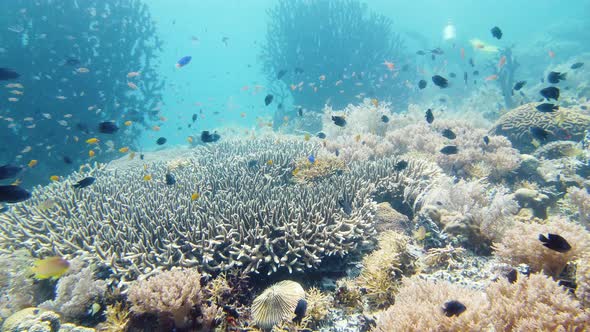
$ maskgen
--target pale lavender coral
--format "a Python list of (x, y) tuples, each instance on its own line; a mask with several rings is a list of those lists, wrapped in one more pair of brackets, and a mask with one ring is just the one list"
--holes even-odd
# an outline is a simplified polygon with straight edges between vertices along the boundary
[(55, 311), (61, 313), (67, 321), (77, 321), (83, 318), (92, 304), (96, 302), (100, 302), (105, 295), (107, 286), (105, 281), (96, 279), (94, 274), (95, 270), (94, 266), (84, 266), (82, 260), (76, 259), (71, 262), (70, 268), (66, 275), (62, 276), (59, 280), (56, 287), (56, 295), (54, 299), (41, 303), (39, 307)]
[(5, 318), (17, 311), (34, 305), (34, 297), (37, 287), (30, 275), (29, 268), (32, 264), (33, 260), (29, 253), (24, 250), (20, 250), (12, 253), (0, 255), (0, 266), (3, 266), (0, 270), (0, 318)]
[(134, 282), (131, 286), (128, 293), (128, 299), (132, 304), (131, 311), (138, 314), (143, 313), (154, 313), (164, 316), (170, 316), (174, 321), (177, 327), (181, 327), (186, 326), (189, 322), (191, 307), (201, 304), (201, 286), (200, 282), (201, 276), (199, 272), (195, 269), (183, 269), (175, 268), (171, 270), (162, 272), (151, 277), (146, 280), (139, 280)]
[(570, 204), (577, 209), (576, 214), (574, 218), (586, 226), (587, 229), (590, 229), (590, 194), (587, 190), (574, 187), (570, 187), (567, 192), (566, 199), (569, 200)]

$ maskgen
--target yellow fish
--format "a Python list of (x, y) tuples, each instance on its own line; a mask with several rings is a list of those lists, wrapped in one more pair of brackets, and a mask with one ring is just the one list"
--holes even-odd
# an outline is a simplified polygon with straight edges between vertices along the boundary
[(119, 152), (123, 153), (127, 153), (129, 150), (129, 148), (127, 147), (123, 147), (119, 149)]
[(15, 181), (10, 184), (13, 186), (17, 186), (21, 184), (22, 180), (20, 179), (16, 179)]
[(31, 168), (37, 165), (38, 163), (38, 161), (33, 159), (34, 160), (32, 160), (28, 163), (28, 167)]
[(132, 121), (128, 120), (129, 121), (125, 121), (124, 124), (126, 126), (131, 126), (132, 125)]
[(193, 201), (197, 200), (200, 196), (199, 194), (195, 192), (195, 194), (194, 192), (191, 196), (191, 200)]
[(361, 135), (359, 134), (355, 136), (355, 141), (358, 142), (361, 140)]
[(89, 150), (88, 154), (90, 158), (91, 158), (95, 156), (95, 152), (93, 150)]
[(89, 138), (91, 139), (87, 139), (86, 142), (86, 143), (91, 144), (96, 144), (100, 141), (99, 140), (98, 138)]
[(270, 166), (273, 165), (273, 161), (271, 160), (269, 160), (265, 163)]
[(144, 176), (143, 175), (143, 180), (146, 181), (150, 181), (152, 178), (153, 177), (149, 174), (148, 174)]
[(129, 160), (133, 160), (136, 154), (136, 153), (132, 151), (129, 155)]
[(309, 133), (306, 133), (304, 136), (304, 140), (307, 141), (309, 141), (311, 137)]
[(378, 107), (378, 100), (376, 99), (371, 99), (371, 103), (376, 107)]
[(68, 261), (63, 258), (58, 256), (48, 257), (44, 259), (39, 259), (34, 262), (34, 267), (31, 269), (36, 279), (48, 279), (50, 278), (57, 279), (67, 272), (69, 268), (70, 264)]
[(299, 170), (300, 169), (296, 168), (292, 171), (292, 175), (295, 176), (298, 174)]
[(194, 143), (193, 142), (193, 137), (192, 136), (188, 136), (187, 138), (187, 142), (190, 144)]
[(59, 181), (60, 179), (60, 177), (56, 175), (52, 175), (51, 177), (50, 175), (50, 180), (53, 181)]

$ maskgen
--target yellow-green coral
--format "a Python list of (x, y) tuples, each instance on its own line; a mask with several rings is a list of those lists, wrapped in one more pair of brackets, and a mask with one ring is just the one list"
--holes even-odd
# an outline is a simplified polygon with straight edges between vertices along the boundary
[(454, 247), (450, 244), (443, 248), (433, 248), (429, 249), (427, 253), (422, 257), (418, 261), (420, 268), (426, 270), (443, 266), (448, 269), (454, 268), (458, 266), (460, 261), (465, 252), (465, 249), (460, 247)]
[(362, 308), (362, 295), (358, 287), (353, 279), (344, 278), (337, 281), (337, 286), (336, 291), (335, 298), (338, 303), (342, 305), (347, 312), (360, 311)]
[(590, 308), (590, 251), (583, 254), (581, 258), (576, 261), (576, 272), (575, 279), (577, 287), (575, 292), (576, 296), (581, 303), (585, 305), (586, 308)]
[(122, 302), (116, 302), (115, 304), (107, 306), (105, 314), (107, 320), (98, 327), (98, 331), (105, 332), (122, 332), (126, 331), (130, 318), (130, 313), (127, 308), (124, 308)]
[(413, 271), (413, 260), (407, 249), (409, 242), (409, 238), (403, 234), (392, 231), (386, 231), (379, 236), (379, 249), (366, 256), (363, 260), (363, 269), (360, 275), (357, 279), (357, 283), (360, 288), (365, 290), (369, 305), (375, 308), (381, 308), (394, 303), (394, 298), (404, 272)]
[(307, 311), (306, 315), (310, 317), (316, 323), (321, 321), (325, 319), (329, 312), (331, 306), (332, 300), (330, 296), (322, 292), (316, 287), (313, 287), (306, 291)]
[(317, 156), (312, 164), (307, 158), (301, 159), (296, 162), (296, 166), (292, 173), (296, 182), (305, 183), (313, 182), (345, 170), (346, 166), (342, 159), (331, 156)]

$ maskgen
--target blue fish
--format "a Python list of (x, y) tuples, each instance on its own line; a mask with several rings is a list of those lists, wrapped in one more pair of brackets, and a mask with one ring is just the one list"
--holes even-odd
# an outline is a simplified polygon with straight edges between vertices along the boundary
[(180, 68), (188, 64), (189, 64), (192, 59), (192, 57), (190, 56), (185, 56), (178, 60), (178, 61), (176, 65), (177, 68)]
[(308, 157), (308, 161), (313, 164), (314, 162), (315, 164), (315, 157), (313, 155), (309, 155)]

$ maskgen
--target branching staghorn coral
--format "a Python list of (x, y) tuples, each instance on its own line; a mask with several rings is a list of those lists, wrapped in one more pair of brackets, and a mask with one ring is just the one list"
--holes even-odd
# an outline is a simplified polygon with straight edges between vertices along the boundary
[(476, 250), (488, 251), (492, 241), (499, 241), (505, 231), (511, 225), (512, 217), (518, 212), (518, 205), (505, 187), (489, 185), (482, 181), (469, 181), (461, 180), (455, 184), (453, 178), (445, 177), (437, 181), (424, 196), (423, 204), (437, 210), (437, 222), (444, 226), (443, 230), (447, 233), (455, 236), (459, 243), (464, 246)]
[[(532, 223), (514, 223), (512, 227), (504, 232), (502, 239), (497, 239), (498, 242), (493, 245), (494, 252), (502, 261), (512, 265), (527, 264), (530, 268), (532, 272), (542, 272), (549, 276), (556, 278), (563, 270), (568, 262), (571, 262), (580, 257), (590, 249), (590, 233), (585, 230), (583, 226), (574, 223), (562, 218), (554, 217), (544, 224)], [(539, 239), (540, 234), (547, 236), (548, 233), (557, 234), (564, 238), (571, 246), (570, 250), (566, 252), (558, 252), (545, 247)]]
[[(429, 182), (428, 175), (437, 173), (429, 164), (410, 160), (408, 167), (399, 173), (393, 166), (399, 161), (395, 157), (361, 163), (351, 163), (346, 171), (310, 186), (291, 183), (294, 161), (318, 151), (319, 147), (314, 143), (292, 138), (261, 138), (254, 140), (239, 140), (198, 147), (184, 153), (191, 166), (174, 170), (177, 185), (167, 186), (163, 180), (167, 171), (166, 160), (156, 160), (155, 156), (146, 156), (146, 170), (139, 160), (129, 161), (107, 168), (94, 168), (90, 173), (98, 179), (92, 186), (75, 191), (70, 185), (88, 174), (75, 173), (69, 178), (35, 190), (30, 200), (12, 206), (11, 211), (0, 215), (0, 252), (9, 252), (24, 246), (41, 256), (54, 255), (68, 256), (89, 253), (89, 259), (103, 262), (114, 270), (116, 278), (124, 282), (143, 274), (150, 274), (173, 266), (190, 267), (199, 266), (203, 273), (216, 273), (238, 268), (245, 272), (272, 273), (282, 268), (288, 271), (310, 269), (318, 266), (324, 256), (348, 254), (360, 245), (371, 243), (374, 234), (373, 215), (375, 204), (371, 199), (376, 186), (406, 199), (410, 205)], [(50, 197), (56, 203), (51, 209), (40, 209), (37, 205)], [(141, 179), (148, 174), (152, 176), (151, 182)], [(193, 201), (191, 195), (198, 192), (200, 197)]]

